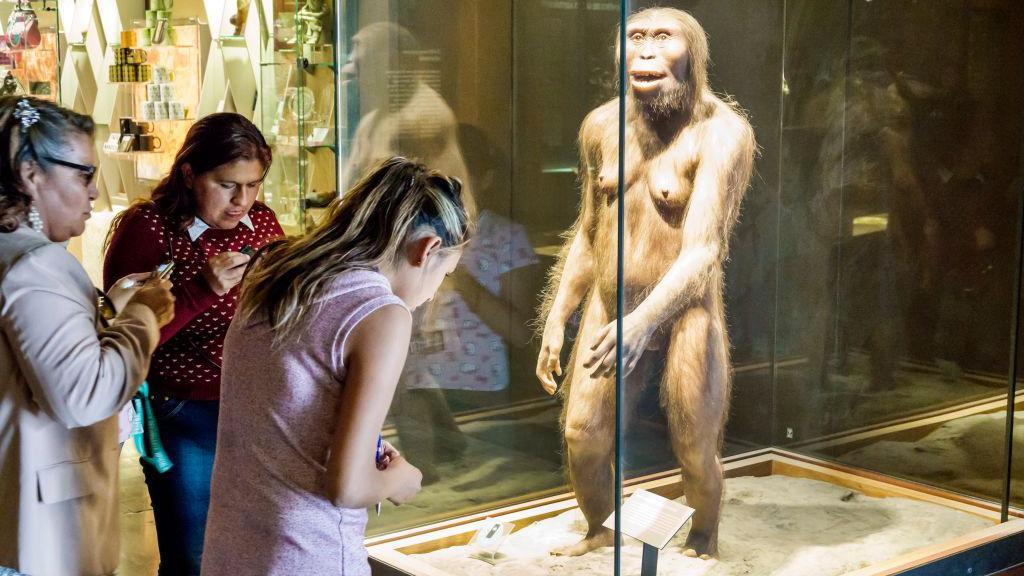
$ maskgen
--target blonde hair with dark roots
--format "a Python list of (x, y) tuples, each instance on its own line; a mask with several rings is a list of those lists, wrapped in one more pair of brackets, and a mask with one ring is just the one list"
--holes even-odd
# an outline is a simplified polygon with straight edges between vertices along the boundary
[(268, 321), (275, 334), (275, 343), (283, 341), (300, 325), (321, 291), (340, 274), (351, 269), (373, 269), (396, 261), (407, 238), (416, 231), (427, 228), (441, 239), (442, 250), (458, 249), (467, 241), (471, 232), (471, 222), (461, 197), (462, 185), (458, 179), (448, 177), (417, 162), (394, 156), (379, 163), (341, 198), (332, 201), (322, 223), (305, 235), (278, 241), (261, 250), (244, 280), (237, 313), (241, 320), (248, 322)]

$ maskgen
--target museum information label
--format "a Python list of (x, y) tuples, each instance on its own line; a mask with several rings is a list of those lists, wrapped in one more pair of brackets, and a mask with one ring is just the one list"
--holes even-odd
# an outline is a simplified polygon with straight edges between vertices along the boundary
[[(694, 509), (644, 490), (637, 490), (621, 506), (622, 517), (621, 532), (658, 549), (663, 549), (694, 513)], [(614, 512), (604, 523), (604, 527), (614, 530), (615, 524)]]
[(472, 541), (475, 544), (482, 549), (492, 553), (496, 553), (508, 535), (515, 529), (515, 525), (511, 523), (504, 523), (500, 521), (487, 518), (487, 522), (477, 532)]

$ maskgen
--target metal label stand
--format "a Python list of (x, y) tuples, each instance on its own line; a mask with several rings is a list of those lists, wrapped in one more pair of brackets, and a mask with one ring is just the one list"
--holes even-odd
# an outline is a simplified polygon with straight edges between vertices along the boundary
[(653, 546), (645, 543), (643, 546), (643, 550), (641, 570), (641, 576), (656, 576), (659, 550)]

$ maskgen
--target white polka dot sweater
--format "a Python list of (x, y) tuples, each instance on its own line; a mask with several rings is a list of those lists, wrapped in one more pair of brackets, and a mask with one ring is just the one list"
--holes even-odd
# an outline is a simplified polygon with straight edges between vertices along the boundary
[(160, 345), (154, 353), (148, 378), (151, 390), (158, 394), (184, 399), (215, 400), (219, 398), (221, 361), (224, 338), (236, 308), (238, 293), (238, 286), (220, 297), (211, 289), (201, 273), (208, 259), (226, 251), (238, 251), (247, 245), (257, 249), (284, 234), (272, 210), (257, 201), (249, 212), (253, 230), (242, 224), (231, 230), (207, 229), (193, 242), (186, 231), (170, 227), (152, 204), (141, 204), (129, 208), (112, 238), (104, 263), (104, 284), (105, 290), (126, 274), (151, 271), (159, 264), (173, 258), (175, 266), (171, 279), (174, 285), (172, 291), (176, 299), (174, 320), (162, 329)]

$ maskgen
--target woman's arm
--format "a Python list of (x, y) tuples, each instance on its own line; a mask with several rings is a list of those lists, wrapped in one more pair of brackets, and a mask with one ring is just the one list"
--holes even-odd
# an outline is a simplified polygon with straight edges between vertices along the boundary
[(78, 263), (59, 245), (51, 245), (37, 250), (21, 258), (7, 273), (0, 288), (2, 296), (2, 329), (31, 392), (33, 401), (53, 418), (70, 428), (90, 425), (114, 415), (131, 397), (144, 379), (159, 336), (157, 318), (148, 306), (130, 302), (107, 329), (96, 330), (96, 312), (92, 294), (85, 296), (75, 293), (74, 282), (67, 271)]
[(377, 442), (406, 359), (411, 332), (411, 315), (401, 306), (389, 305), (372, 312), (351, 331), (342, 353), (347, 368), (341, 398), (335, 435), (327, 465), (325, 495), (337, 506), (348, 508), (364, 508), (386, 499), (400, 503), (412, 497), (419, 490), (422, 473), (400, 456), (391, 461), (385, 470), (378, 470), (375, 461)]
[[(169, 249), (165, 244), (162, 223), (154, 223), (140, 207), (132, 207), (130, 213), (126, 214), (113, 234), (104, 262), (104, 290), (109, 291), (114, 282), (130, 274), (152, 271), (168, 257)], [(160, 345), (169, 340), (190, 322), (212, 306), (219, 298), (200, 273), (190, 280), (175, 283), (171, 293), (175, 296), (175, 312), (173, 321), (161, 329)]]

